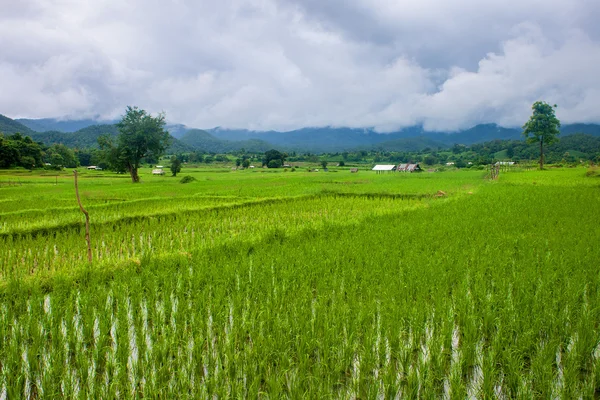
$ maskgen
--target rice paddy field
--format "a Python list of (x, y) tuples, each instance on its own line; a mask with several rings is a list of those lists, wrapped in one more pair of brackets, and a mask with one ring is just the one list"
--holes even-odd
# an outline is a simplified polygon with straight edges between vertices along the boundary
[(197, 179), (182, 185), (179, 178), (151, 176), (149, 169), (141, 172), (142, 183), (134, 185), (127, 176), (97, 171), (80, 173), (79, 192), (91, 219), (92, 264), (87, 262), (83, 213), (79, 212), (71, 173), (0, 171), (0, 398), (265, 398), (388, 399), (420, 398), (527, 399), (536, 398), (591, 399), (600, 398), (600, 171), (582, 168), (503, 172), (497, 181), (486, 180), (484, 171), (454, 171), (414, 174), (336, 171), (325, 173), (184, 168), (183, 173)]

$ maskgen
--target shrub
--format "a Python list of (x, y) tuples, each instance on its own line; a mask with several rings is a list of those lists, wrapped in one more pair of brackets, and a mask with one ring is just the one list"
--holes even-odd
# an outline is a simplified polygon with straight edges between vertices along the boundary
[(180, 183), (184, 184), (189, 183), (195, 181), (197, 179), (191, 176), (187, 175), (180, 180)]

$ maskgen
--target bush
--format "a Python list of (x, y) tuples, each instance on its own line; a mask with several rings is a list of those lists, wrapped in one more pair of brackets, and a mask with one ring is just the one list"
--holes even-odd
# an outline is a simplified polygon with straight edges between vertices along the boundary
[(267, 165), (269, 169), (270, 168), (280, 168), (282, 165), (282, 163), (280, 159), (272, 159), (274, 160), (270, 160)]
[(187, 175), (180, 180), (180, 183), (184, 184), (189, 183), (195, 181), (197, 179), (191, 176)]

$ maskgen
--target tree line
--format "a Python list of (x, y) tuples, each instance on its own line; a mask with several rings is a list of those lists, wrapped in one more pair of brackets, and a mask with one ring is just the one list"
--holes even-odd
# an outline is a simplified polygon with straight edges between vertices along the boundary
[(28, 169), (41, 168), (52, 168), (57, 169), (78, 167), (80, 163), (75, 150), (69, 148), (62, 144), (55, 144), (47, 146), (40, 142), (35, 142), (29, 136), (25, 136), (20, 133), (5, 136), (0, 132), (0, 168), (9, 168), (20, 167)]

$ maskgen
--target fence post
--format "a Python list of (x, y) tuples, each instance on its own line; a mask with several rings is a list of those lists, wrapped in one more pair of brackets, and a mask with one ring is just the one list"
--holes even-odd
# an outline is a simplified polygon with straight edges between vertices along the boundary
[(83, 207), (81, 203), (78, 188), (78, 175), (76, 170), (74, 170), (74, 179), (76, 195), (77, 201), (80, 209), (85, 216), (86, 220), (85, 229), (86, 230), (85, 237), (87, 244), (87, 251), (88, 261), (91, 265), (92, 260), (92, 256), (90, 236), (90, 231), (89, 214)]

